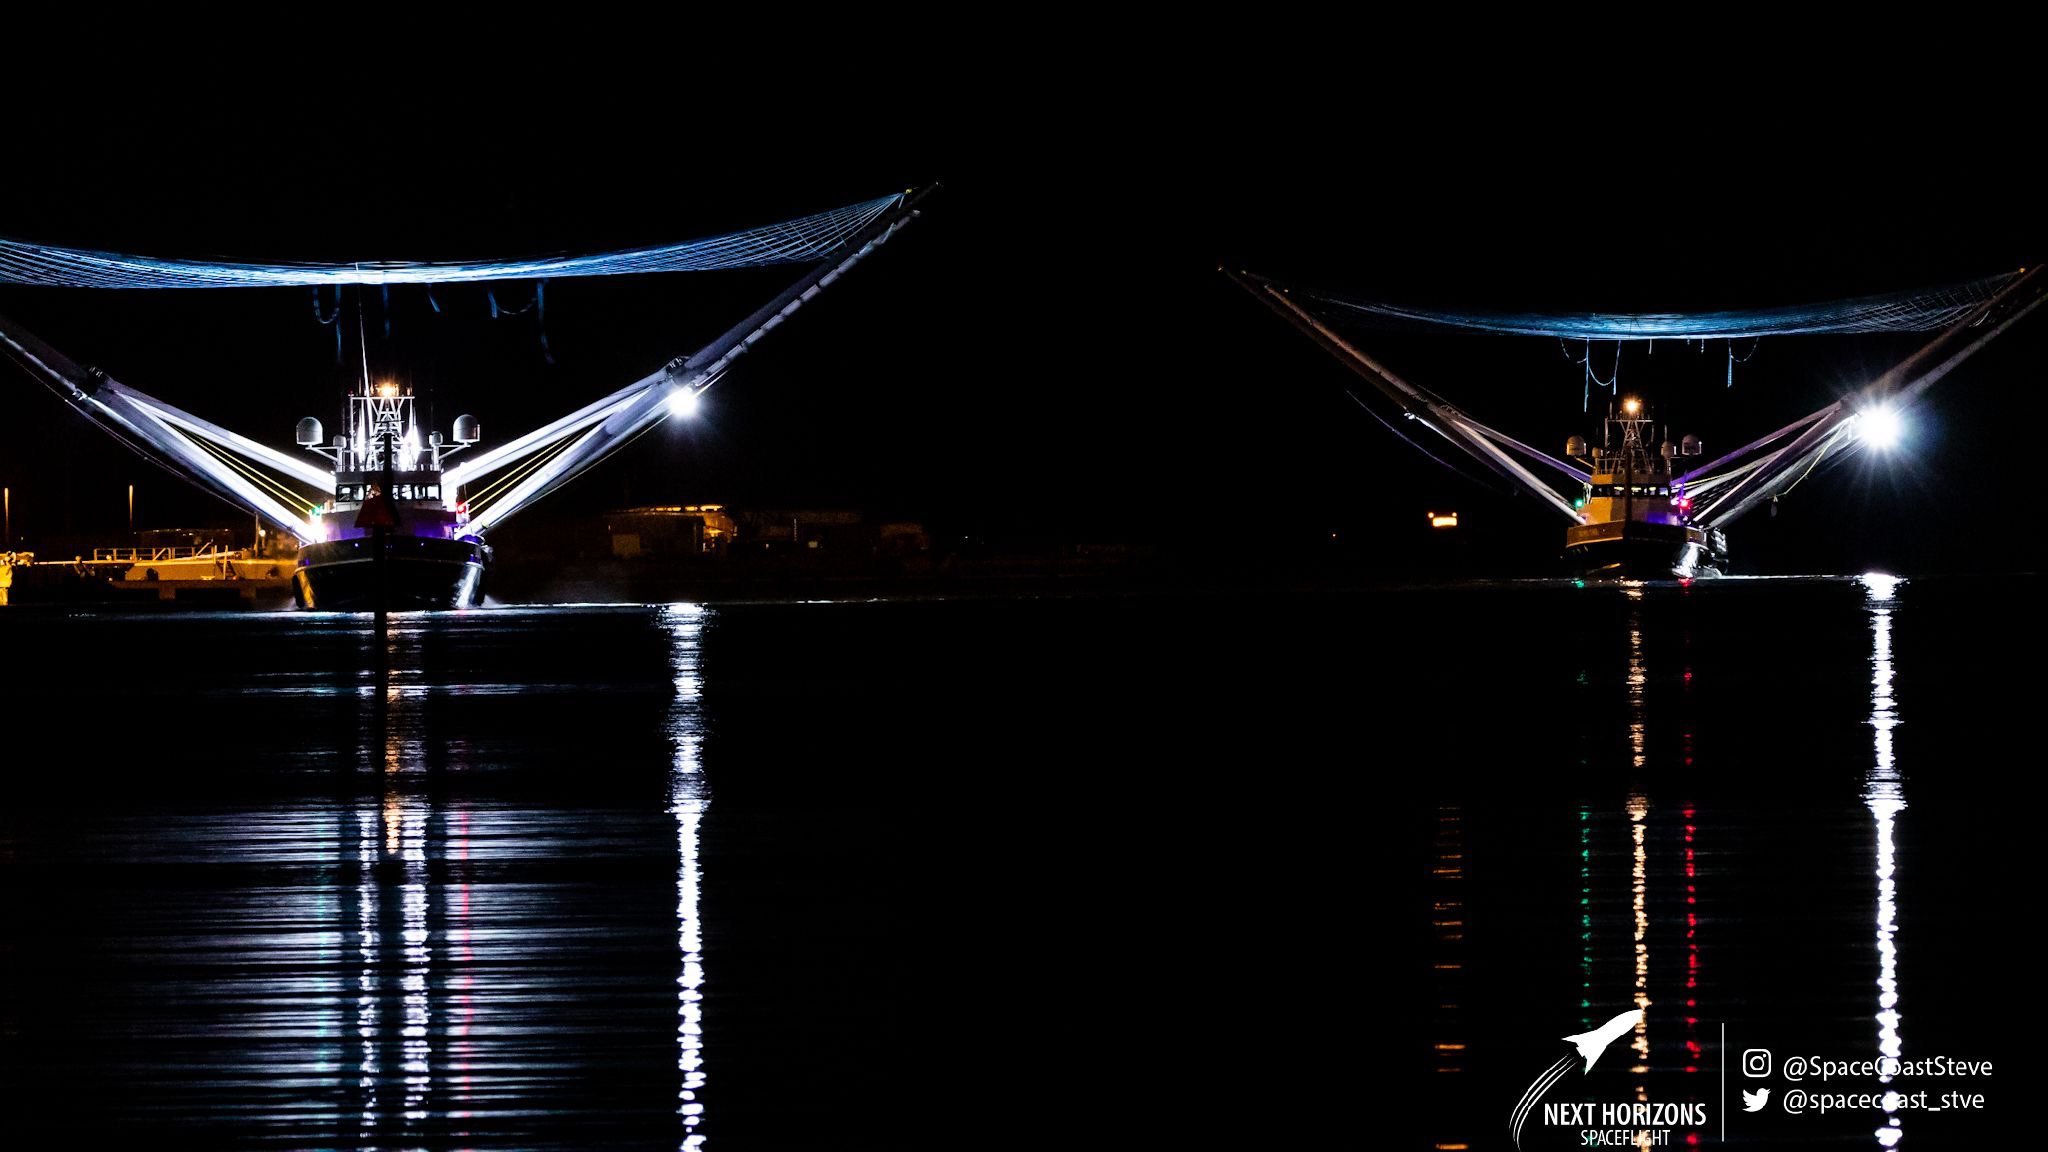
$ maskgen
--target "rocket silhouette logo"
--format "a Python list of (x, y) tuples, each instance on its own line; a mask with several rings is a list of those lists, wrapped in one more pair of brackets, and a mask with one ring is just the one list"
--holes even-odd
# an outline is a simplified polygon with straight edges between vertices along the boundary
[(1600, 1056), (1612, 1042), (1632, 1030), (1643, 1020), (1643, 1009), (1639, 1007), (1619, 1014), (1591, 1031), (1562, 1037), (1563, 1041), (1574, 1045), (1574, 1052), (1563, 1056), (1535, 1079), (1511, 1113), (1510, 1126), (1515, 1147), (1519, 1152), (1521, 1132), (1531, 1111), (1549, 1089), (1568, 1073), (1575, 1060), (1583, 1059), (1582, 1073), (1589, 1073)]
[(1597, 1029), (1584, 1033), (1562, 1037), (1563, 1040), (1574, 1045), (1577, 1054), (1585, 1060), (1584, 1072), (1590, 1072), (1595, 1062), (1609, 1044), (1634, 1028), (1642, 1017), (1642, 1009), (1635, 1009), (1615, 1016)]

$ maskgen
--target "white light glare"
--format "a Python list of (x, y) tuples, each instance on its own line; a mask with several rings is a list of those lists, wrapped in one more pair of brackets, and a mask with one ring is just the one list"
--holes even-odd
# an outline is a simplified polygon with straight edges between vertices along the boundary
[(699, 394), (694, 390), (684, 387), (672, 392), (667, 401), (670, 416), (687, 419), (694, 416), (700, 408)]
[(1880, 449), (1889, 448), (1899, 443), (1904, 433), (1904, 424), (1899, 414), (1889, 407), (1876, 407), (1862, 411), (1859, 416), (1857, 434), (1869, 446)]

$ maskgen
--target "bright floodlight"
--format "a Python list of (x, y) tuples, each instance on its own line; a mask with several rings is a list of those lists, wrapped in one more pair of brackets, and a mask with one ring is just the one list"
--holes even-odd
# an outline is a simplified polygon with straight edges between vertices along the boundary
[(680, 388), (670, 394), (667, 402), (670, 415), (679, 418), (689, 418), (696, 414), (700, 406), (700, 400), (697, 392), (688, 388)]
[(1903, 438), (1904, 428), (1902, 419), (1896, 411), (1888, 407), (1877, 407), (1863, 411), (1860, 415), (1857, 432), (1863, 442), (1874, 448), (1883, 449), (1896, 445)]
[(1641, 409), (1641, 404), (1640, 400), (1634, 397), (1628, 397), (1623, 402), (1622, 407), (1625, 414), (1632, 417), (1638, 415)]

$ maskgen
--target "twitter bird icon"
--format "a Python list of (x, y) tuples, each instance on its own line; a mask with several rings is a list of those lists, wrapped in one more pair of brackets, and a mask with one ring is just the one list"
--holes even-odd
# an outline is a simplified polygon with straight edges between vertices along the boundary
[(1766, 1087), (1753, 1091), (1745, 1090), (1741, 1092), (1745, 1111), (1754, 1113), (1763, 1109), (1769, 1099), (1771, 1088)]

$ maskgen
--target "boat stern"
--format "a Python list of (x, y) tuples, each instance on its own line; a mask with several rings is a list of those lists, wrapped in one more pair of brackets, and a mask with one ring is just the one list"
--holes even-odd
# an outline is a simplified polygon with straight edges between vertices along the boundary
[(1683, 524), (1665, 524), (1632, 519), (1570, 526), (1566, 532), (1564, 556), (1576, 574), (1585, 577), (1641, 579), (1682, 579), (1725, 574), (1728, 570), (1725, 536), (1718, 530)]
[(328, 611), (369, 611), (381, 605), (391, 610), (468, 608), (482, 605), (492, 550), (476, 537), (453, 539), (392, 535), (380, 541), (370, 536), (311, 544), (302, 549), (293, 581), (294, 596), (300, 608)]

